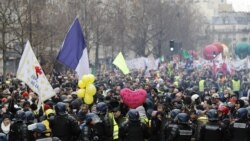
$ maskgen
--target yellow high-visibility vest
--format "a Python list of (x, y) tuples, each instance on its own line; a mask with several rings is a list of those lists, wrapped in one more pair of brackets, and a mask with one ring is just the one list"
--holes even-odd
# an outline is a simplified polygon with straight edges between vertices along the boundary
[(113, 118), (113, 140), (115, 140), (119, 138), (119, 127), (116, 121), (115, 120), (114, 115), (112, 116)]
[(200, 80), (199, 83), (199, 90), (200, 92), (204, 92), (204, 89), (205, 85), (204, 87), (205, 83), (204, 84), (205, 80)]
[(49, 125), (49, 121), (47, 119), (41, 122), (45, 125), (46, 129), (46, 134), (45, 134), (47, 137), (51, 135), (51, 130)]
[(233, 91), (240, 91), (240, 80), (237, 81), (233, 80), (232, 81), (232, 87)]

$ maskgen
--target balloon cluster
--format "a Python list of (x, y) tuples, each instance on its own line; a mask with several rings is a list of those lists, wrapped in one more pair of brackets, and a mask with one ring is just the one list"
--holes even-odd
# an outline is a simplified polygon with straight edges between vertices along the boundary
[(218, 54), (222, 53), (223, 56), (228, 56), (229, 52), (228, 54), (229, 50), (228, 47), (224, 44), (217, 42), (206, 46), (203, 50), (203, 55), (206, 60), (211, 60), (215, 59), (215, 58)]
[(79, 98), (83, 98), (84, 102), (89, 105), (93, 103), (93, 97), (96, 93), (96, 88), (93, 83), (94, 83), (95, 79), (95, 76), (91, 74), (87, 74), (89, 75), (83, 75), (81, 80), (78, 81), (78, 87), (81, 88), (77, 91), (77, 95)]

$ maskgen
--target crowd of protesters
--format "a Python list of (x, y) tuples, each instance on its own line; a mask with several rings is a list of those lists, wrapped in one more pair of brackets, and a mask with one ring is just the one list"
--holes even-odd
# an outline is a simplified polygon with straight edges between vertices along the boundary
[[(249, 124), (250, 116), (249, 98), (250, 92), (250, 74), (248, 70), (239, 71), (232, 75), (228, 74), (220, 74), (214, 75), (210, 69), (178, 69), (172, 68), (171, 70), (166, 67), (158, 71), (149, 71), (147, 77), (145, 77), (145, 71), (134, 71), (127, 75), (123, 75), (118, 72), (101, 72), (97, 74), (95, 84), (97, 91), (95, 95), (93, 104), (89, 105), (85, 104), (83, 100), (77, 97), (78, 81), (72, 73), (54, 73), (52, 77), (48, 76), (50, 82), (56, 93), (56, 96), (44, 102), (39, 110), (38, 96), (22, 82), (16, 79), (14, 75), (9, 75), (6, 81), (2, 82), (0, 96), (1, 100), (0, 115), (1, 122), (0, 133), (0, 141), (84, 141), (191, 141), (250, 141), (250, 128)], [(123, 103), (119, 93), (122, 88), (127, 88), (134, 90), (141, 88), (147, 91), (147, 97), (145, 103), (135, 109), (131, 109)]]

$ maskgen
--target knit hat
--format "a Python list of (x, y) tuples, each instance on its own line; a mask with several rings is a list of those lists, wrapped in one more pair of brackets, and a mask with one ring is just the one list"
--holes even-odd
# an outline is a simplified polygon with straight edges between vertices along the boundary
[(51, 109), (50, 105), (46, 104), (44, 104), (44, 111), (49, 110), (47, 109)]
[(24, 97), (28, 97), (29, 96), (28, 91), (27, 93), (26, 91), (22, 93), (23, 98)]

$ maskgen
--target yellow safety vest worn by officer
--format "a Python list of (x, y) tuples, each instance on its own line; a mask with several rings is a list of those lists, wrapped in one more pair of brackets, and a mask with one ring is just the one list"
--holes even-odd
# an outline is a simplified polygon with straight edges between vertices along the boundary
[(115, 120), (114, 116), (112, 113), (113, 125), (113, 140), (117, 140), (119, 137), (119, 127), (116, 121)]
[(199, 90), (200, 92), (204, 92), (204, 89), (205, 85), (204, 87), (205, 83), (205, 80), (200, 80), (199, 83)]
[(149, 126), (149, 121), (147, 117), (140, 117), (140, 122), (145, 124), (145, 125)]
[(237, 80), (232, 80), (232, 87), (233, 91), (240, 91), (240, 80), (235, 81)]

